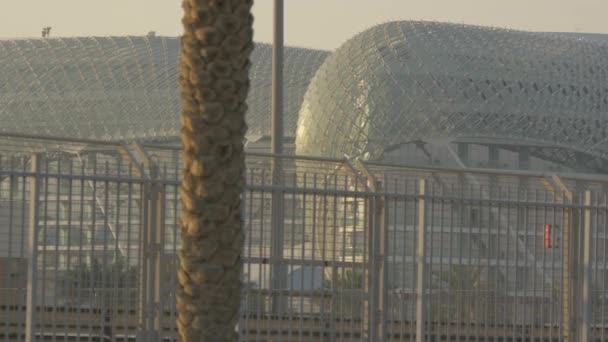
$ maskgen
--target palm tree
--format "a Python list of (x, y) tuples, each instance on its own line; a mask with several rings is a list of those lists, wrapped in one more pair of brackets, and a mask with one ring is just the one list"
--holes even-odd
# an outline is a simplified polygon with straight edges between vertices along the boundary
[(182, 207), (180, 223), (182, 240), (182, 248), (179, 253), (180, 266), (178, 272), (177, 308), (178, 314), (177, 324), (181, 341), (235, 341), (238, 336), (235, 330), (241, 298), (241, 251), (244, 239), (240, 197), (244, 186), (244, 136), (246, 131), (245, 114), (247, 107), (245, 102), (249, 87), (249, 57), (253, 49), (253, 17), (250, 11), (254, 0), (183, 0), (184, 15), (182, 21), (184, 29), (181, 45), (180, 82), (182, 93), (181, 129), (184, 168), (180, 193)]

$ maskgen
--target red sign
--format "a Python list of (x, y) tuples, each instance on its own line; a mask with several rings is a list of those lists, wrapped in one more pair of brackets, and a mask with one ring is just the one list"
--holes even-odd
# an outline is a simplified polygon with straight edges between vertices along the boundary
[(549, 224), (545, 224), (544, 227), (544, 248), (546, 248), (547, 249), (552, 248), (551, 239), (551, 225)]

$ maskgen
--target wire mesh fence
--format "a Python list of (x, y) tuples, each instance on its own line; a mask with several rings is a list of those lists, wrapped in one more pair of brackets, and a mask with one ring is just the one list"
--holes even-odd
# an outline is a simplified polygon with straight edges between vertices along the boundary
[[(243, 341), (390, 341), (458, 339), (467, 340), (533, 340), (552, 341), (605, 340), (608, 308), (606, 301), (606, 230), (608, 205), (602, 176), (552, 175), (484, 170), (415, 169), (344, 160), (281, 156), (279, 184), (271, 155), (251, 154), (247, 158), (247, 186), (242, 196), (246, 237), (243, 252), (243, 297), (238, 330)], [(179, 245), (179, 221), (180, 149), (150, 145), (100, 144), (89, 141), (59, 141), (28, 139), (20, 150), (18, 138), (12, 137), (0, 153), (0, 341), (46, 340), (109, 341), (176, 341), (175, 286)]]

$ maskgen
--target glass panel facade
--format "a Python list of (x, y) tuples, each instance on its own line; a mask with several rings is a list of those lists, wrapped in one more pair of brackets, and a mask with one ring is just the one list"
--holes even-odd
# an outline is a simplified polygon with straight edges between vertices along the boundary
[(431, 22), (402, 21), (378, 25), (355, 36), (332, 53), (319, 69), (309, 86), (300, 111), (296, 143), (297, 154), (343, 158), (344, 154), (378, 160), (383, 159), (388, 148), (413, 141), (466, 137), (503, 138), (509, 140), (547, 143), (553, 146), (566, 146), (601, 155), (606, 152), (608, 125), (604, 114), (608, 111), (608, 90), (604, 76), (608, 70), (606, 44), (553, 33), (538, 33)]
[[(22, 133), (72, 137), (119, 140), (124, 139), (179, 137), (180, 92), (178, 83), (179, 39), (168, 37), (89, 37), (85, 38), (63, 38), (0, 40), (0, 116), (3, 122), (0, 132)], [(310, 80), (329, 52), (299, 48), (284, 48), (285, 114), (285, 136), (294, 137), (299, 108)], [(271, 75), (271, 45), (257, 43), (251, 58), (251, 88), (249, 93), (247, 118), (250, 136), (270, 135)]]

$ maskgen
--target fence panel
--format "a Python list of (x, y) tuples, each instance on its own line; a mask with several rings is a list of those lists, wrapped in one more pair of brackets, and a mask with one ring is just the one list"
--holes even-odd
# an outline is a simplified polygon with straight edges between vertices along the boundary
[[(363, 333), (363, 303), (368, 299), (364, 290), (366, 217), (363, 205), (357, 205), (365, 196), (360, 194), (351, 177), (316, 173), (285, 173), (285, 184), (281, 190), (283, 200), (284, 216), (282, 249), (280, 257), (273, 255), (271, 225), (271, 204), (274, 191), (266, 169), (248, 171), (248, 186), (244, 196), (246, 237), (244, 251), (244, 274), (243, 315), (239, 325), (243, 340), (331, 340), (351, 340), (360, 339)], [(281, 272), (284, 279), (282, 288), (274, 288), (271, 279), (273, 272)]]
[(39, 213), (36, 229), (38, 237), (36, 307), (34, 314), (36, 325), (36, 336), (69, 337), (80, 339), (97, 339), (104, 336), (122, 339), (133, 334), (138, 324), (139, 302), (142, 285), (142, 265), (141, 225), (143, 210), (142, 184), (108, 178), (116, 171), (116, 165), (96, 158), (77, 161), (59, 158), (55, 159), (40, 159), (42, 164), (39, 197)]
[(596, 341), (603, 341), (608, 339), (608, 271), (608, 261), (607, 257), (608, 249), (608, 241), (607, 237), (608, 229), (608, 195), (595, 193), (591, 199), (590, 221), (591, 263), (591, 288), (590, 297), (587, 299), (590, 307), (590, 325), (591, 329), (590, 338)]
[[(527, 191), (517, 187), (494, 188), (463, 183), (450, 186), (436, 182), (427, 183), (423, 193), (414, 181), (394, 181), (387, 184), (391, 196), (387, 197), (387, 229), (389, 237), (387, 294), (389, 298), (386, 340), (416, 339), (416, 324), (422, 319), (424, 336), (419, 340), (449, 338), (469, 340), (533, 338), (543, 340), (561, 340), (563, 336), (564, 303), (563, 272), (564, 252), (562, 248), (564, 225), (579, 228), (567, 217), (581, 208), (566, 206), (552, 194), (546, 191)], [(425, 234), (422, 274), (420, 270), (420, 234)], [(422, 302), (417, 287), (419, 274), (425, 277)], [(551, 237), (544, 234), (546, 225), (553, 229)], [(415, 309), (420, 303), (425, 306), (423, 312)]]
[(30, 190), (30, 182), (27, 176), (29, 170), (27, 165), (19, 158), (0, 158), (0, 168), (8, 171), (0, 174), (0, 309), (0, 341), (25, 340), (26, 306), (26, 297), (28, 261), (28, 217), (29, 202), (27, 196)]
[[(492, 174), (473, 178), (457, 172), (434, 173), (391, 169), (384, 173), (348, 163), (291, 158), (283, 160), (283, 185), (272, 184), (271, 158), (257, 157), (248, 159), (247, 184), (243, 197), (245, 230), (242, 315), (238, 327), (242, 341), (419, 341), (444, 339), (574, 341), (588, 332), (589, 339), (603, 340), (607, 337), (606, 250), (607, 199), (604, 194), (549, 189), (542, 180)], [(150, 150), (145, 163), (139, 163), (126, 148), (93, 147), (87, 153), (44, 153), (35, 158), (29, 153), (0, 160), (0, 340), (25, 341), (27, 318), (31, 317), (33, 336), (58, 341), (68, 338), (81, 341), (105, 338), (110, 341), (147, 341), (176, 340), (175, 319), (177, 252), (179, 248), (179, 154), (174, 150)], [(284, 218), (279, 236), (272, 229), (272, 196), (281, 197)], [(34, 284), (33, 292), (28, 301), (27, 286)], [(35, 277), (28, 280), (28, 268)]]

